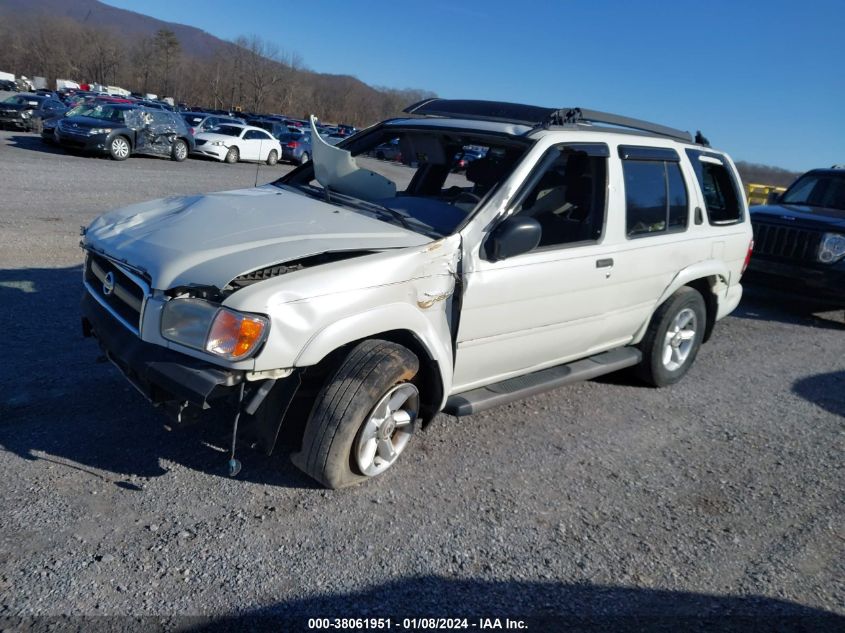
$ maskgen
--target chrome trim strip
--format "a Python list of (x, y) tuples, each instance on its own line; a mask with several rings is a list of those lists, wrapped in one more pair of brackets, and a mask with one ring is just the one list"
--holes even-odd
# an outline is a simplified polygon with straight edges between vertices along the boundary
[(108, 305), (91, 286), (87, 281), (83, 280), (83, 284), (86, 289), (93, 298), (115, 318), (125, 327), (135, 334), (135, 335), (140, 337), (140, 333), (139, 329), (128, 322)]

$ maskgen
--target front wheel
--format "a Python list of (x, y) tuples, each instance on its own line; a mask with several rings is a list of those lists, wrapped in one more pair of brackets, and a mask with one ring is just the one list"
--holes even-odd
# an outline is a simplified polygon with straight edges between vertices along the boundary
[(225, 163), (232, 164), (239, 162), (239, 152), (238, 148), (233, 146), (228, 151), (224, 159)]
[(115, 136), (109, 144), (109, 153), (112, 159), (117, 161), (121, 161), (125, 160), (129, 157), (131, 150), (128, 139), (122, 136)]
[(667, 386), (678, 382), (688, 371), (695, 359), (703, 339), (706, 320), (706, 310), (703, 298), (697, 290), (689, 287), (682, 287), (661, 305), (655, 313), (640, 346), (644, 357), (638, 368), (639, 375), (646, 382), (657, 387)]
[(183, 161), (187, 158), (188, 154), (188, 145), (184, 140), (180, 139), (176, 139), (172, 146), (171, 156), (172, 160), (179, 162)]
[(329, 488), (340, 488), (356, 484), (381, 474), (393, 466), (410, 441), (416, 424), (420, 403), (420, 393), (412, 381), (418, 372), (419, 361), (416, 355), (405, 347), (388, 341), (374, 339), (365, 341), (354, 347), (334, 374), (327, 381), (317, 397), (303, 434), (301, 451), (292, 456), (293, 463), (310, 476)]

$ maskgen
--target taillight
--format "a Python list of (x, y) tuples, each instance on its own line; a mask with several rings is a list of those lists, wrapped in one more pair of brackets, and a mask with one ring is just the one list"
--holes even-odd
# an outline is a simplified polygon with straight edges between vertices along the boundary
[(192, 126), (190, 129), (189, 127), (190, 133), (191, 135), (195, 135), (195, 130)]
[(299, 143), (294, 141), (291, 141), (287, 143), (286, 147), (287, 147), (291, 149), (295, 149), (295, 148), (299, 147)]
[(741, 272), (741, 274), (744, 274), (750, 262), (752, 255), (754, 244), (753, 238), (750, 242)]

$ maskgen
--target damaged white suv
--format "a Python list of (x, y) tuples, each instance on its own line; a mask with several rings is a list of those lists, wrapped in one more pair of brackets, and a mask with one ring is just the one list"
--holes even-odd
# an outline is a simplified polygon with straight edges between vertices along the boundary
[[(282, 429), (293, 442), (293, 462), (326, 487), (345, 487), (386, 471), (407, 447), (416, 426), (441, 411), (462, 416), (565, 384), (633, 366), (653, 386), (671, 385), (686, 373), (716, 322), (737, 307), (753, 234), (735, 168), (729, 157), (681, 131), (633, 119), (580, 109), (554, 109), (503, 103), (430, 99), (407, 108), (412, 117), (386, 121), (331, 147), (312, 128), (313, 160), (274, 183), (252, 189), (153, 201), (103, 215), (84, 230), (83, 328), (142, 393), (183, 421), (207, 407), (232, 407), (233, 423), (230, 475), (240, 468), (233, 451), (238, 438), (271, 452)], [(386, 143), (399, 149), (387, 160), (376, 158), (375, 148)]]

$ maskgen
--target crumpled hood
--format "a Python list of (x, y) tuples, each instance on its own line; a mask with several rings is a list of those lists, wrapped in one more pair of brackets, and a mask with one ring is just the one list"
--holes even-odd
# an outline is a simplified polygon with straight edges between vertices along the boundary
[(212, 285), (221, 288), (235, 277), (257, 269), (320, 253), (354, 250), (398, 248), (426, 244), (430, 238), (350, 210), (270, 185), (262, 187), (203, 195), (167, 198), (129, 206), (100, 216), (86, 229), (83, 246), (108, 255), (148, 274), (154, 288), (163, 289), (189, 284)]

